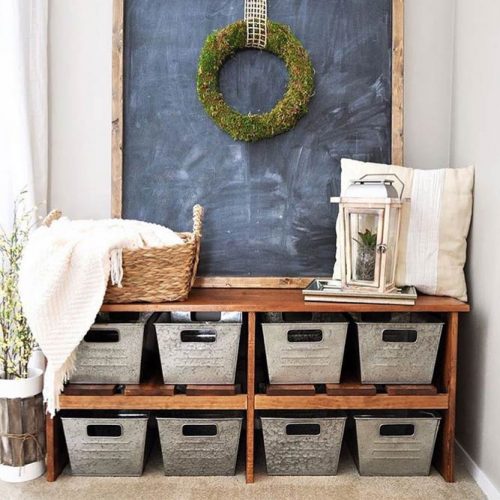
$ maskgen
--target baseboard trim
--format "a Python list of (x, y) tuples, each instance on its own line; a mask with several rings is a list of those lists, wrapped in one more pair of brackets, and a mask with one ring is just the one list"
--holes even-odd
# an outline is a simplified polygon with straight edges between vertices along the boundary
[(457, 440), (456, 443), (456, 452), (463, 460), (465, 466), (469, 473), (481, 489), (485, 494), (489, 500), (500, 500), (500, 492), (490, 480), (486, 474), (485, 474), (461, 445)]

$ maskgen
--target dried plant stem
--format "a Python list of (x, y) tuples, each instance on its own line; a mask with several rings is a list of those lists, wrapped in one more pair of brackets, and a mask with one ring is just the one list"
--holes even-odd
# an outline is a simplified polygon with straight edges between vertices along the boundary
[(0, 326), (2, 335), (0, 345), (0, 377), (9, 379), (24, 378), (28, 377), (28, 362), (34, 346), (34, 340), (23, 313), (18, 288), (19, 273), (23, 250), (27, 242), (32, 225), (33, 211), (25, 209), (25, 192), (23, 192), (15, 202), (14, 207), (13, 228), (9, 234), (4, 230), (0, 230)]

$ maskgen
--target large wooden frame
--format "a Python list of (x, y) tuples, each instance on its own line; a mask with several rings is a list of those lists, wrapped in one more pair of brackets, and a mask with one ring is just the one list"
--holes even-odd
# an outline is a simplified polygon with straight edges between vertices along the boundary
[[(124, 0), (113, 0), (112, 76), (112, 217), (121, 217), (122, 213), (123, 153), (123, 86)], [(392, 27), (392, 146), (392, 164), (403, 165), (403, 125), (404, 79), (404, 0), (392, 0), (393, 4)], [(314, 277), (198, 277), (195, 283), (196, 287), (221, 288), (302, 288), (308, 285)]]

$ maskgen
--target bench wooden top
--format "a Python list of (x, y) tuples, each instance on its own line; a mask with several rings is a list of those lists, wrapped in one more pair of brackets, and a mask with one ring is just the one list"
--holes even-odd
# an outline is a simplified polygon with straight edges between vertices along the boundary
[(193, 288), (187, 301), (155, 304), (149, 303), (125, 304), (104, 304), (101, 311), (114, 312), (134, 311), (139, 312), (170, 311), (174, 310), (185, 311), (231, 311), (254, 312), (271, 312), (275, 311), (288, 312), (432, 312), (468, 312), (470, 308), (469, 304), (447, 297), (419, 295), (415, 305), (411, 306), (386, 304), (308, 302), (304, 301), (302, 291), (298, 289), (243, 289), (221, 288)]

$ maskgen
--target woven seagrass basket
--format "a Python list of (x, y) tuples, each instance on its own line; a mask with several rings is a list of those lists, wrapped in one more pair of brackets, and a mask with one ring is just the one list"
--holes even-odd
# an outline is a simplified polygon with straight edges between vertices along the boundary
[[(123, 249), (122, 254), (123, 278), (121, 287), (113, 286), (109, 282), (104, 299), (104, 303), (124, 303), (147, 302), (154, 303), (180, 301), (186, 300), (194, 282), (199, 260), (199, 255), (202, 232), (203, 208), (197, 204), (193, 208), (193, 232), (176, 233), (184, 240), (184, 244), (162, 247), (143, 248), (131, 250)], [(61, 217), (61, 211), (54, 210), (48, 214), (43, 223), (48, 226), (54, 221)]]

